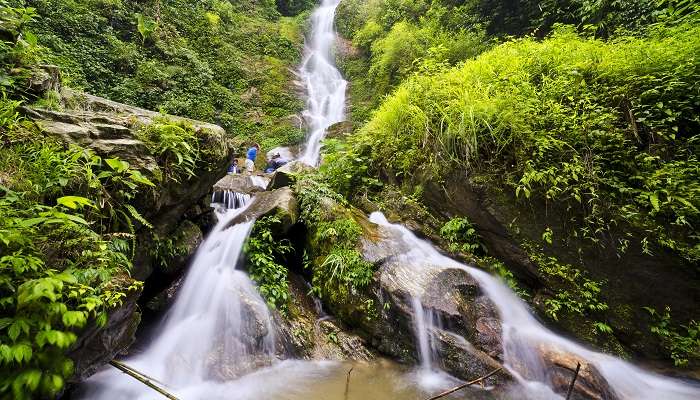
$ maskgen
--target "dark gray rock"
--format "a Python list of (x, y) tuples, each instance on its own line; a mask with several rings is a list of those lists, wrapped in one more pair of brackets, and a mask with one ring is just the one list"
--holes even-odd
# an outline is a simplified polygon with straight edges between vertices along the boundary
[(292, 225), (296, 223), (299, 216), (297, 200), (290, 188), (287, 187), (268, 192), (261, 192), (255, 195), (254, 201), (247, 209), (235, 218), (230, 221), (229, 226), (233, 226), (243, 222), (258, 219), (266, 215), (275, 214), (282, 219), (282, 223), (286, 230)]
[(135, 339), (134, 335), (140, 321), (141, 316), (138, 310), (137, 301), (141, 291), (132, 291), (119, 307), (108, 311), (108, 317), (105, 326), (100, 328), (93, 321), (83, 330), (75, 344), (71, 348), (67, 354), (74, 362), (74, 374), (68, 383), (77, 383), (92, 375), (100, 368), (128, 348)]
[(307, 165), (300, 161), (293, 161), (276, 170), (273, 174), (267, 188), (268, 191), (290, 186), (293, 185), (296, 180), (297, 175), (313, 170), (313, 167)]

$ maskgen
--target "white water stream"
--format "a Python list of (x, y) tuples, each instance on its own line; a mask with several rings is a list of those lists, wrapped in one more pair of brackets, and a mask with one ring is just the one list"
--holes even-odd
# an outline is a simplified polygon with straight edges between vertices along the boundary
[[(398, 256), (404, 262), (417, 267), (427, 264), (462, 269), (473, 277), (498, 309), (502, 325), (505, 366), (520, 382), (526, 390), (521, 398), (552, 399), (562, 399), (550, 390), (550, 372), (542, 362), (538, 349), (542, 347), (564, 351), (587, 361), (597, 368), (620, 399), (631, 400), (700, 400), (700, 388), (683, 382), (650, 373), (620, 359), (590, 350), (555, 334), (538, 322), (529, 311), (525, 303), (516, 296), (514, 292), (498, 279), (480, 270), (466, 266), (441, 254), (429, 243), (416, 237), (412, 232), (400, 225), (389, 223), (382, 213), (373, 213), (370, 218), (372, 222), (398, 232), (409, 251)], [(416, 317), (414, 321), (421, 359), (433, 353), (426, 337), (430, 335), (430, 325), (426, 323), (424, 317)], [(414, 310), (424, 314), (422, 307), (414, 304)]]
[(335, 66), (333, 47), (337, 37), (334, 26), (335, 11), (341, 0), (322, 0), (321, 4), (314, 12), (311, 18), (312, 22), (312, 31), (306, 47), (304, 60), (300, 69), (300, 75), (305, 84), (307, 95), (307, 110), (303, 113), (310, 126), (310, 130), (305, 150), (300, 160), (308, 165), (315, 166), (319, 163), (321, 142), (329, 126), (344, 120), (345, 104), (347, 83)]
[[(246, 208), (220, 213), (220, 220), (207, 239), (199, 248), (175, 301), (158, 330), (159, 334), (143, 353), (125, 360), (128, 365), (160, 382), (172, 392), (186, 398), (215, 398), (217, 383), (233, 378), (257, 366), (269, 364), (275, 356), (275, 333), (267, 306), (246, 273), (236, 268), (246, 239), (252, 226), (253, 220), (226, 229), (227, 223)], [(84, 386), (83, 398), (108, 400), (125, 399), (152, 399), (155, 392), (137, 381), (110, 367), (91, 377)]]

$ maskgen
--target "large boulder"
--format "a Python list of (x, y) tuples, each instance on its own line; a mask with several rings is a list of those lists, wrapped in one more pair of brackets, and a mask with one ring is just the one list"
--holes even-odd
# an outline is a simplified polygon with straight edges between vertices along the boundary
[(290, 186), (295, 182), (298, 175), (312, 170), (314, 168), (300, 161), (292, 161), (276, 170), (273, 174), (267, 187), (268, 191)]
[[(500, 327), (497, 321), (497, 314), (494, 306), (480, 289), (477, 283), (467, 272), (439, 259), (408, 264), (402, 256), (414, 250), (411, 245), (403, 240), (401, 233), (382, 226), (375, 226), (361, 240), (361, 251), (364, 258), (378, 266), (375, 282), (368, 294), (376, 296), (376, 302), (383, 305), (378, 312), (378, 317), (370, 321), (359, 316), (351, 317), (355, 323), (361, 323), (371, 337), (372, 344), (380, 350), (404, 361), (415, 362), (419, 353), (414, 335), (416, 315), (415, 300), (420, 301), (422, 310), (440, 323), (433, 326), (430, 334), (437, 343), (437, 356), (442, 368), (456, 376), (466, 379), (482, 376), (500, 366), (501, 352)], [(507, 379), (507, 373), (501, 373), (489, 379), (489, 383), (497, 383)]]
[(283, 316), (277, 315), (276, 320), (279, 331), (279, 347), (284, 349), (285, 353), (296, 358), (322, 360), (345, 360), (368, 361), (377, 357), (372, 350), (368, 349), (365, 340), (353, 333), (340, 321), (324, 313), (320, 301), (309, 294), (309, 288), (300, 276), (290, 271), (288, 275), (290, 298), (288, 313)]
[(229, 226), (233, 226), (243, 222), (258, 219), (267, 215), (276, 214), (282, 221), (285, 231), (298, 221), (298, 206), (296, 198), (290, 188), (286, 187), (268, 192), (262, 192), (256, 195), (252, 204), (246, 208), (246, 210), (234, 218), (229, 222)]

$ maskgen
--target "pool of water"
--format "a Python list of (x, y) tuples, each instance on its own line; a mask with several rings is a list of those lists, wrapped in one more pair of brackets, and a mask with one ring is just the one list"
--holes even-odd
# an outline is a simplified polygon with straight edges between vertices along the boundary
[[(369, 363), (349, 362), (288, 360), (280, 362), (268, 368), (264, 368), (235, 380), (223, 382), (209, 381), (182, 388), (168, 388), (167, 390), (182, 400), (207, 399), (216, 400), (353, 400), (426, 399), (462, 383), (449, 375), (412, 369), (387, 360), (380, 360)], [(93, 393), (109, 394), (110, 398), (117, 400), (122, 399), (156, 400), (166, 398), (154, 391), (143, 391), (143, 384), (124, 374), (115, 375), (111, 367), (96, 375), (73, 394), (72, 398), (90, 399)], [(523, 399), (523, 396), (511, 397), (502, 392), (497, 395), (488, 388), (476, 387), (462, 390), (444, 398), (449, 399), (480, 400), (503, 399)]]

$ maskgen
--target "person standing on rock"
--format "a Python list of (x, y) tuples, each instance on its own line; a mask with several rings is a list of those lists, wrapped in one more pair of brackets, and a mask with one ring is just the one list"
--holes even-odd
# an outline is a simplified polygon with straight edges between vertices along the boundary
[(234, 157), (232, 160), (230, 165), (227, 171), (228, 174), (238, 174), (239, 172), (238, 161), (239, 160)]
[(255, 161), (257, 157), (257, 153), (259, 152), (260, 148), (259, 144), (255, 143), (253, 146), (248, 149), (246, 158), (245, 165), (247, 171), (252, 173), (255, 169)]

